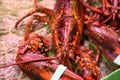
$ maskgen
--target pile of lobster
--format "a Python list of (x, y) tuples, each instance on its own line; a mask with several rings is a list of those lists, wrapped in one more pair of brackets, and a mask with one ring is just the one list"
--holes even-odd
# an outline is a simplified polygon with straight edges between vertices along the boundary
[[(15, 26), (17, 28), (18, 24), (25, 18), (29, 16), (31, 16), (27, 24), (24, 39), (24, 41), (20, 43), (19, 47), (18, 48), (18, 53), (16, 59), (16, 63), (22, 62), (18, 65), (23, 72), (32, 80), (50, 80), (52, 76), (56, 70), (59, 65), (63, 65), (67, 67), (67, 68), (60, 78), (60, 80), (100, 80), (101, 78), (101, 72), (97, 64), (99, 60), (99, 51), (100, 51), (111, 60), (117, 64), (120, 65), (114, 60), (119, 56), (120, 52), (119, 35), (118, 36), (120, 23), (119, 24), (120, 18), (120, 0), (101, 0), (102, 5), (100, 7), (96, 7), (90, 6), (89, 1), (87, 0), (56, 0), (56, 2), (55, 6), (53, 10), (43, 7), (38, 4), (37, 0), (34, 0), (34, 8), (23, 17), (22, 18), (18, 20)], [(46, 22), (51, 25), (51, 37), (45, 37), (41, 35), (32, 33), (31, 35), (30, 33), (31, 27), (33, 20), (38, 20), (41, 22)], [(95, 45), (97, 49), (97, 51), (90, 50), (89, 47), (84, 44), (86, 40), (91, 40)], [(47, 14), (45, 15), (50, 17), (49, 18), (38, 15), (37, 12)], [(51, 50), (53, 53), (51, 56), (47, 55)]]

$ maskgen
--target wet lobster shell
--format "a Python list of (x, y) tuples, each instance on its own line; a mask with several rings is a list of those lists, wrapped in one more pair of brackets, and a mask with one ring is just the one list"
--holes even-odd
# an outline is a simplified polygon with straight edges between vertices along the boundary
[[(34, 62), (32, 63), (26, 63), (20, 64), (18, 65), (23, 72), (28, 76), (30, 76), (28, 77), (32, 80), (50, 80), (50, 76), (51, 77), (48, 70), (47, 72), (45, 68), (44, 70), (44, 64), (45, 66), (46, 62)], [(39, 59), (44, 56), (40, 55), (39, 55), (36, 53), (29, 52), (31, 53), (27, 53), (23, 55), (19, 55), (19, 53), (16, 58), (16, 62), (24, 61), (34, 59)]]
[[(35, 62), (32, 62), (20, 64), (18, 65), (23, 72), (32, 80), (50, 80), (51, 78), (51, 77), (57, 68), (59, 64), (53, 61), (54, 62), (48, 61), (39, 61)], [(24, 55), (17, 55), (16, 60), (16, 62), (26, 61), (28, 60), (32, 60), (39, 59), (44, 57), (46, 57), (40, 54), (36, 53), (29, 52), (31, 53), (27, 53)], [(75, 73), (68, 69), (66, 69), (63, 75), (60, 79), (61, 80), (83, 80), (83, 78), (79, 76)]]
[(119, 40), (119, 36), (117, 32), (111, 28), (109, 27), (111, 26), (106, 26), (104, 25), (100, 27), (97, 27), (93, 25), (89, 26), (86, 32), (89, 37), (98, 48), (99, 49), (104, 53), (102, 54), (104, 54), (110, 59), (113, 61), (120, 53), (120, 47)]
[[(51, 60), (51, 57), (46, 57), (44, 53), (41, 51), (45, 51), (46, 48), (48, 52), (49, 51), (51, 50), (47, 48), (49, 47), (47, 45), (51, 46), (50, 45), (50, 44), (45, 45), (47, 46), (41, 46), (41, 42), (43, 44), (47, 43), (45, 42), (49, 43), (49, 41), (41, 36), (35, 34), (33, 37), (26, 41), (21, 44), (18, 49), (18, 53), (16, 58), (16, 62), (22, 62), (22, 61), (24, 62), (29, 60), (30, 61), (32, 60), (32, 62), (22, 63), (23, 64), (18, 64), (18, 65), (23, 72), (32, 80), (50, 80), (51, 77), (59, 65), (59, 63), (53, 60), (55, 59), (57, 58), (53, 58), (52, 62)], [(83, 78), (79, 76), (75, 73), (68, 69), (66, 69), (63, 75), (60, 80), (76, 80), (80, 79), (78, 80), (83, 80)], [(45, 60), (43, 61), (40, 61), (38, 60), (42, 58), (45, 58), (43, 59), (47, 58), (46, 62)], [(38, 43), (39, 45), (39, 46), (37, 45)], [(33, 48), (34, 46), (35, 48), (35, 49)], [(37, 58), (37, 62), (36, 60)]]

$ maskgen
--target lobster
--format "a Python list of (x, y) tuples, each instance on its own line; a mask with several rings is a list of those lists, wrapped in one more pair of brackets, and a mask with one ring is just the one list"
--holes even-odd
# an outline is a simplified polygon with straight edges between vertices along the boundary
[[(55, 5), (55, 7), (53, 11), (45, 8), (43, 8), (37, 4), (36, 5), (36, 0), (34, 0), (35, 6), (35, 10), (30, 11), (29, 13), (22, 18), (16, 23), (16, 27), (21, 20), (27, 16), (28, 16), (34, 13), (35, 12), (42, 12), (48, 15), (51, 15), (51, 13), (53, 13), (51, 21), (46, 18), (37, 15), (33, 15), (33, 18), (32, 16), (27, 24), (27, 26), (24, 39), (25, 39), (25, 42), (23, 42), (23, 45), (21, 44), (18, 49), (18, 56), (16, 59), (17, 63), (18, 62), (23, 60), (19, 60), (19, 58), (23, 59), (25, 54), (36, 53), (41, 53), (36, 55), (42, 55), (40, 54), (51, 50), (57, 51), (55, 52), (58, 53), (54, 55), (58, 57), (57, 58), (59, 63), (57, 64), (61, 64), (67, 66), (67, 68), (73, 71), (71, 61), (75, 62), (78, 64), (79, 70), (82, 70), (83, 77), (87, 80), (92, 80), (92, 77), (95, 77), (95, 79), (100, 79), (100, 71), (96, 64), (96, 60), (91, 57), (93, 56), (86, 57), (89, 55), (85, 55), (84, 58), (88, 58), (88, 60), (93, 60), (91, 61), (85, 61), (92, 66), (91, 67), (89, 72), (89, 68), (85, 68), (83, 71), (82, 68), (83, 67), (87, 66), (87, 63), (84, 63), (84, 61), (77, 60), (77, 57), (83, 57), (81, 54), (89, 54), (89, 50), (86, 52), (79, 53), (79, 49), (81, 48), (77, 48), (77, 47), (80, 42), (82, 38), (83, 24), (84, 16), (83, 18), (83, 7), (82, 3), (78, 0), (74, 1), (75, 0), (58, 0)], [(29, 36), (31, 23), (35, 19), (45, 22), (51, 23), (52, 33), (52, 44), (41, 36), (37, 35), (30, 39)], [(38, 75), (37, 72), (30, 72), (32, 67), (28, 69), (27, 70), (28, 66), (25, 64), (21, 65), (20, 63), (19, 66), (28, 76), (28, 73), (34, 74)], [(39, 75), (39, 76), (45, 80), (47, 80), (51, 78), (45, 79), (48, 77), (43, 77)], [(86, 65), (82, 66), (81, 67), (81, 63), (86, 64)], [(97, 73), (98, 71), (98, 75), (96, 75), (96, 71)], [(78, 77), (76, 80), (80, 80)], [(20, 57), (18, 57), (22, 55), (24, 56)], [(25, 70), (25, 65), (27, 66)], [(34, 78), (33, 76), (35, 75), (32, 75), (33, 79)], [(95, 62), (91, 62), (94, 60)], [(88, 70), (88, 74), (87, 72), (86, 70)], [(78, 52), (75, 51), (78, 50)], [(91, 51), (90, 54), (92, 54)], [(46, 71), (44, 74), (45, 75)], [(48, 13), (49, 10), (49, 14)], [(81, 11), (82, 13), (80, 13)], [(93, 75), (94, 73), (95, 75)], [(46, 76), (48, 76), (47, 74)], [(37, 79), (39, 80), (39, 78)], [(72, 79), (71, 77), (70, 79)], [(80, 4), (82, 5), (79, 5)], [(29, 75), (30, 77), (30, 74)]]
[[(34, 0), (34, 7), (31, 11), (16, 22), (15, 27), (17, 28), (18, 24), (25, 18), (32, 15), (28, 22), (27, 25), (25, 33), (24, 40), (19, 46), (18, 49), (18, 53), (16, 58), (16, 62), (22, 71), (32, 80), (50, 80), (52, 75), (54, 75), (54, 73), (57, 67), (61, 64), (67, 67), (67, 68), (60, 79), (61, 80), (99, 80), (102, 78), (100, 68), (96, 65), (99, 61), (99, 55), (98, 51), (94, 51), (89, 49), (88, 47), (84, 45), (84, 34), (89, 39), (96, 45), (97, 49), (101, 51), (106, 56), (111, 60), (113, 61), (115, 60), (118, 55), (119, 57), (120, 51), (119, 36), (117, 33), (119, 24), (118, 22), (120, 18), (119, 16), (120, 14), (120, 4), (119, 6), (120, 1), (116, 0), (106, 1), (108, 0), (102, 0), (102, 7), (98, 8), (93, 7), (89, 5), (87, 0), (57, 0), (55, 6), (53, 10), (43, 7), (38, 4), (37, 0)], [(47, 37), (43, 37), (42, 35), (34, 34), (30, 34), (30, 31), (33, 20), (38, 20), (42, 22), (46, 22), (51, 25), (51, 30), (52, 36), (50, 41)], [(50, 17), (49, 19), (45, 17), (43, 17), (39, 15), (33, 15), (33, 14), (37, 12), (43, 13)], [(52, 56), (48, 56), (47, 53), (51, 51), (54, 51)], [(91, 15), (90, 11), (94, 13)], [(112, 24), (108, 23), (112, 21)], [(73, 67), (74, 64), (77, 65)], [(33, 61), (28, 61), (28, 60), (32, 60)], [(23, 63), (19, 63), (20, 62), (24, 62)]]

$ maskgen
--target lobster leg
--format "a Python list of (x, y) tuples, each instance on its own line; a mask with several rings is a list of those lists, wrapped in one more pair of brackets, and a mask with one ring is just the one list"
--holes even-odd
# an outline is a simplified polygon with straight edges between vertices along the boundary
[(89, 9), (94, 12), (102, 14), (101, 13), (103, 12), (101, 10), (93, 7), (85, 3), (81, 0), (80, 1), (84, 6), (85, 7)]
[(32, 15), (34, 16), (30, 18), (27, 24), (27, 25), (24, 38), (26, 41), (29, 37), (30, 30), (33, 20), (35, 20), (35, 19), (40, 21), (49, 23), (50, 25), (51, 22), (48, 18), (42, 17), (38, 15)]
[(52, 12), (53, 12), (51, 9), (45, 8), (35, 3), (38, 3), (34, 0), (34, 5), (37, 5), (37, 7), (35, 6), (36, 7), (31, 10), (25, 15), (16, 22), (15, 27), (16, 29), (18, 25), (23, 19), (25, 19), (27, 17), (28, 17), (37, 12), (45, 13), (46, 15), (51, 16), (52, 16)]
[(107, 0), (102, 0), (102, 10), (105, 11), (106, 9), (106, 8), (110, 7), (110, 5)]

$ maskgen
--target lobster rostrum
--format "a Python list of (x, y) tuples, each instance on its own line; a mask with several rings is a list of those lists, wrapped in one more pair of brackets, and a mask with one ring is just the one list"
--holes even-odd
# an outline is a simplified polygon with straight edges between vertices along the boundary
[[(18, 49), (18, 53), (16, 59), (16, 63), (20, 63), (18, 65), (25, 74), (32, 80), (50, 80), (55, 71), (57, 67), (61, 64), (67, 67), (67, 68), (60, 79), (61, 80), (99, 80), (103, 77), (101, 77), (101, 73), (99, 67), (98, 68), (97, 63), (99, 59), (99, 55), (98, 51), (93, 51), (88, 48), (90, 47), (85, 46), (84, 43), (84, 35), (90, 39), (96, 45), (97, 49), (101, 51), (106, 56), (113, 61), (115, 60), (118, 55), (119, 57), (120, 51), (119, 36), (117, 33), (119, 28), (116, 26), (119, 26), (120, 14), (120, 1), (118, 0), (102, 0), (102, 6), (99, 8), (93, 7), (89, 5), (87, 0), (56, 0), (56, 2), (55, 6), (53, 10), (43, 7), (38, 4), (37, 0), (34, 0), (34, 8), (24, 16), (16, 22), (15, 27), (17, 28), (18, 24), (25, 18), (29, 16), (31, 16), (27, 24), (26, 30), (25, 32), (24, 41), (19, 45)], [(38, 20), (42, 22), (46, 22), (51, 25), (51, 31), (52, 35), (51, 40), (46, 37), (43, 36), (38, 34), (30, 34), (30, 31), (33, 20)], [(45, 17), (35, 14), (34, 13), (38, 12), (43, 13), (50, 17), (49, 19)], [(49, 57), (46, 53), (51, 51), (55, 51), (54, 55)], [(73, 67), (74, 63), (76, 66)]]

